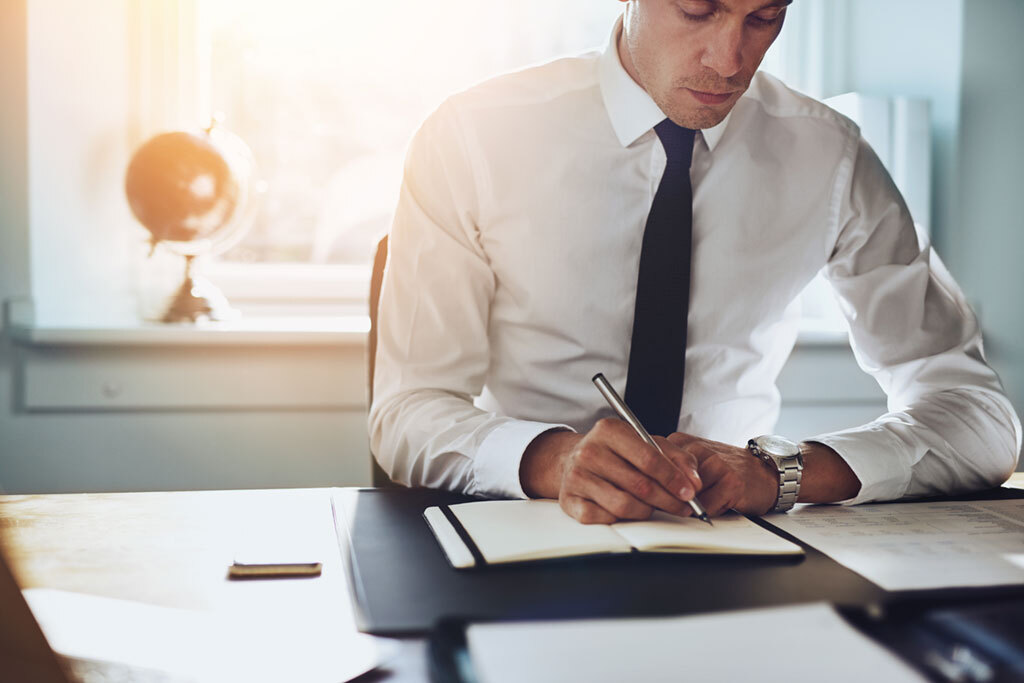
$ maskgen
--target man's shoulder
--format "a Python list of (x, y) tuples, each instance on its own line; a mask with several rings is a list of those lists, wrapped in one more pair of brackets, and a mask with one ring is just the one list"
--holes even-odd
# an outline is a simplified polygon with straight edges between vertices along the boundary
[(501, 74), (483, 81), (449, 97), (445, 105), (458, 110), (460, 114), (471, 115), (476, 111), (490, 111), (508, 108), (542, 108), (567, 96), (598, 87), (597, 63), (600, 55), (600, 51), (590, 51)]
[(798, 122), (811, 123), (819, 130), (826, 134), (830, 133), (847, 139), (859, 137), (859, 127), (852, 120), (830, 107), (826, 103), (791, 88), (774, 76), (758, 71), (744, 97), (751, 102), (756, 102), (759, 106), (760, 114), (782, 123)]

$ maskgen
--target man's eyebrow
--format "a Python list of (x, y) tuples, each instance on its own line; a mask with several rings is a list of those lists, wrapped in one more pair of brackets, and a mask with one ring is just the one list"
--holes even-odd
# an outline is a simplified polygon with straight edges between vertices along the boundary
[[(771, 2), (767, 2), (763, 5), (751, 11), (755, 12), (771, 8), (785, 8), (792, 4), (793, 0), (772, 0)], [(715, 9), (726, 9), (721, 0), (705, 0), (715, 7)]]

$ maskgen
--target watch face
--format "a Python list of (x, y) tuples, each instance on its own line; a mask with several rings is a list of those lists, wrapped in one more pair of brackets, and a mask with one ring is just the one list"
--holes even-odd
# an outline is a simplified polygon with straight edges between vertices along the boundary
[(759, 437), (756, 441), (759, 449), (768, 454), (780, 457), (787, 457), (800, 454), (800, 450), (798, 445), (790, 440), (779, 436), (771, 435)]

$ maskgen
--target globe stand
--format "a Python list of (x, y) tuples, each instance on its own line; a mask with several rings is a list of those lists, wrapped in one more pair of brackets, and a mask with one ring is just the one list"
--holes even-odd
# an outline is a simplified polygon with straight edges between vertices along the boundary
[(193, 255), (186, 255), (185, 278), (161, 321), (165, 323), (192, 322), (202, 319), (214, 321), (224, 321), (237, 319), (240, 313), (231, 307), (223, 293), (207, 279), (193, 274)]

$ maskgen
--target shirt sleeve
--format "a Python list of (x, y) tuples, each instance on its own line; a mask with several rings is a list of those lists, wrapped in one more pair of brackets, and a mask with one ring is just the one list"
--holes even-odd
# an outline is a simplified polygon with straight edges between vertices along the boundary
[(965, 492), (999, 485), (1014, 471), (1021, 446), (1021, 425), (994, 371), (985, 362), (980, 327), (962, 293), (922, 233), (918, 234), (903, 199), (875, 153), (862, 139), (858, 144), (849, 181), (839, 183), (835, 204), (838, 218), (837, 243), (825, 270), (849, 325), (851, 345), (860, 368), (871, 374), (887, 395), (887, 413), (865, 425), (808, 439), (828, 445), (843, 458), (862, 482), (858, 495), (846, 503), (853, 503)]
[(402, 186), (389, 240), (389, 255), (378, 313), (378, 341), (374, 382), (374, 399), (369, 412), (370, 449), (392, 479), (403, 484), (441, 488), (479, 495), (526, 498), (518, 474), (523, 451), (538, 434), (566, 426), (521, 420), (480, 410), (472, 402), (482, 391), (489, 364), (488, 320), (496, 282), (479, 238), (478, 179), (468, 155), (458, 114), (451, 102), (447, 102), (425, 122), (412, 141), (406, 161)]

